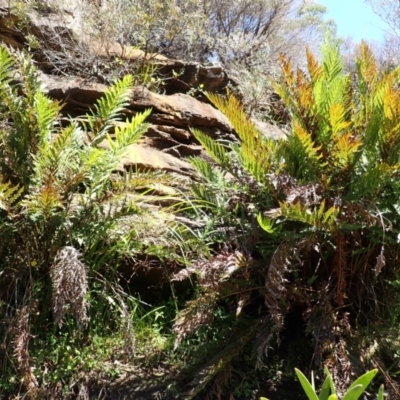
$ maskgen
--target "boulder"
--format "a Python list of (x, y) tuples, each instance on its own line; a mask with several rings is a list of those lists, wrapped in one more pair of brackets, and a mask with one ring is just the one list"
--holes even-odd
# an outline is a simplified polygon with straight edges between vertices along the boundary
[(180, 127), (214, 127), (219, 129), (224, 132), (231, 132), (232, 128), (228, 119), (219, 111), (214, 108), (209, 104), (203, 103), (192, 97), (184, 94), (164, 95), (151, 92), (144, 87), (136, 87), (133, 92), (130, 104), (130, 108), (140, 111), (151, 107), (156, 114), (162, 114), (157, 116), (158, 121), (164, 120), (167, 125), (172, 125)]
[(276, 140), (287, 139), (287, 134), (281, 129), (278, 126), (262, 121), (256, 119), (252, 119), (252, 121), (258, 131), (262, 133), (265, 137), (270, 138)]
[(121, 164), (120, 168), (127, 169), (134, 169), (171, 172), (178, 173), (182, 175), (195, 175), (195, 169), (187, 162), (157, 149), (141, 144), (135, 144), (130, 146)]

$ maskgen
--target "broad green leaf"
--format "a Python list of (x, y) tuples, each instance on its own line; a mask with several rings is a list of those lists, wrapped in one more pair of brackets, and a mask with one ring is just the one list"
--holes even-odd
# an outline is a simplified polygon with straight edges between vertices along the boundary
[(378, 396), (377, 400), (384, 400), (384, 387), (385, 386), (381, 385), (378, 392)]
[(363, 385), (359, 384), (354, 386), (354, 383), (346, 392), (343, 398), (343, 400), (357, 400), (361, 396), (365, 389), (365, 388)]
[(365, 390), (368, 386), (379, 370), (375, 369), (374, 369), (370, 371), (361, 376), (353, 383), (345, 394), (343, 400), (357, 400)]
[(325, 365), (324, 369), (325, 375), (330, 378), (329, 380), (330, 390), (332, 394), (328, 399), (329, 400), (333, 400), (329, 398), (331, 397), (331, 396), (336, 394), (335, 386), (330, 373), (327, 367)]
[(296, 374), (309, 400), (319, 400), (317, 395), (311, 384), (305, 376), (300, 370), (296, 369), (295, 370)]
[(273, 232), (274, 234), (275, 230), (273, 226), (273, 220), (269, 218), (262, 215), (263, 214), (258, 214), (257, 219), (258, 222), (262, 229), (268, 233), (272, 234)]
[(323, 384), (318, 398), (320, 399), (318, 400), (329, 400), (330, 398), (330, 391), (332, 379), (330, 374), (329, 371)]

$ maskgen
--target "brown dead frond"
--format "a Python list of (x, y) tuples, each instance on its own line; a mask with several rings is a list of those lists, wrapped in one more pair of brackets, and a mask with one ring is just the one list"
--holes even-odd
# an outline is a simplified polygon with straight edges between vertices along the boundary
[(338, 231), (334, 236), (334, 241), (336, 248), (335, 256), (333, 261), (334, 267), (334, 271), (336, 275), (337, 282), (336, 291), (336, 297), (335, 301), (339, 306), (343, 306), (345, 298), (347, 298), (346, 291), (347, 293), (347, 284), (346, 280), (347, 274), (346, 240), (344, 235), (342, 231)]
[(225, 365), (223, 369), (219, 371), (215, 377), (214, 381), (211, 388), (208, 392), (205, 400), (220, 400), (225, 398), (223, 393), (224, 389), (228, 387), (230, 381), (232, 376), (232, 372), (233, 368), (230, 362)]
[(258, 325), (256, 337), (254, 346), (257, 354), (256, 367), (257, 369), (264, 366), (263, 359), (267, 354), (270, 349), (270, 345), (271, 341), (275, 336), (279, 334), (281, 327), (273, 322), (269, 316), (261, 319)]
[(197, 274), (199, 283), (203, 287), (209, 287), (216, 288), (222, 282), (226, 281), (235, 271), (248, 265), (251, 260), (240, 251), (238, 250), (235, 251), (223, 250), (209, 259), (203, 257), (185, 269), (182, 270), (172, 276), (172, 281), (181, 281), (188, 278), (193, 274)]
[(72, 313), (80, 328), (85, 327), (88, 322), (86, 296), (88, 284), (87, 281), (87, 274), (85, 265), (80, 260), (80, 252), (73, 247), (69, 246), (65, 246), (58, 251), (50, 270), (50, 274), (52, 281), (52, 302), (55, 321), (61, 328), (65, 314)]
[(199, 326), (206, 324), (211, 324), (213, 320), (213, 314), (216, 303), (218, 299), (218, 293), (211, 291), (213, 292), (208, 292), (201, 295), (195, 300), (190, 301), (186, 303), (186, 307), (177, 315), (173, 328), (173, 332), (177, 335), (175, 342), (175, 347), (177, 347), (185, 336), (187, 334), (196, 331)]
[(285, 297), (287, 291), (285, 284), (287, 280), (284, 275), (289, 272), (290, 260), (292, 253), (292, 246), (287, 243), (282, 243), (277, 249), (272, 257), (266, 279), (265, 286), (266, 290), (265, 297), (265, 304), (270, 313), (271, 317), (275, 324), (281, 328), (283, 327), (283, 318), (280, 300)]
[(334, 341), (330, 343), (329, 350), (330, 353), (326, 359), (326, 364), (335, 382), (335, 386), (339, 395), (343, 395), (346, 390), (349, 386), (352, 380), (353, 374), (353, 365), (349, 355), (350, 351), (349, 344), (353, 333), (349, 321), (349, 313), (340, 313), (336, 312), (331, 314), (332, 320), (332, 330), (334, 334)]
[(29, 341), (31, 337), (29, 321), (29, 310), (27, 306), (24, 306), (19, 312), (17, 318), (17, 323), (15, 329), (14, 347), (18, 365), (20, 371), (22, 376), (22, 382), (28, 393), (31, 398), (35, 398), (38, 387), (38, 383), (30, 363), (31, 362), (29, 354)]
[[(229, 279), (236, 271), (240, 270), (244, 271), (243, 275), (246, 280), (247, 273), (245, 269), (249, 264), (251, 260), (239, 250), (231, 251), (225, 249), (210, 259), (202, 258), (187, 268), (173, 275), (172, 280), (180, 281), (190, 277), (194, 273), (204, 292), (195, 300), (190, 301), (186, 303), (186, 307), (178, 314), (174, 325), (173, 330), (177, 335), (175, 346), (178, 346), (181, 341), (186, 334), (193, 332), (201, 325), (211, 323), (213, 319), (213, 314), (216, 303), (223, 292), (224, 296), (236, 293), (236, 286), (229, 285)], [(248, 294), (239, 293), (239, 301), (236, 312), (238, 316), (249, 299)]]
[(375, 276), (378, 276), (386, 264), (386, 259), (384, 253), (385, 249), (383, 245), (382, 245), (380, 253), (377, 257), (377, 261), (375, 267)]
[(271, 184), (275, 190), (277, 198), (281, 200), (283, 196), (288, 204), (295, 204), (299, 203), (305, 206), (318, 205), (322, 199), (322, 192), (323, 190), (321, 185), (317, 183), (309, 183), (305, 185), (299, 185), (296, 179), (289, 175), (285, 174), (270, 174), (269, 179)]

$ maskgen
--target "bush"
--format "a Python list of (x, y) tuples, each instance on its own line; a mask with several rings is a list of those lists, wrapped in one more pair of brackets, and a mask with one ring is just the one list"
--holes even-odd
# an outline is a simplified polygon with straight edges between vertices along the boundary
[[(79, 121), (71, 119), (66, 126), (62, 126), (59, 114), (60, 104), (49, 99), (41, 89), (37, 73), (29, 57), (0, 47), (0, 110), (1, 120), (0, 143), (0, 229), (2, 237), (0, 248), (0, 274), (2, 283), (0, 291), (0, 325), (2, 372), (0, 391), (2, 397), (20, 387), (32, 399), (38, 394), (55, 398), (55, 393), (63, 387), (75, 387), (67, 380), (78, 376), (80, 369), (88, 368), (93, 359), (83, 348), (96, 345), (91, 338), (105, 336), (101, 343), (119, 335), (124, 346), (122, 358), (132, 357), (135, 341), (135, 334), (132, 324), (134, 313), (140, 302), (123, 290), (119, 283), (118, 267), (123, 259), (131, 259), (142, 253), (147, 240), (147, 254), (167, 258), (170, 254), (175, 263), (183, 261), (183, 254), (176, 250), (181, 235), (187, 235), (166, 211), (164, 220), (139, 204), (142, 195), (133, 193), (136, 187), (160, 181), (167, 184), (167, 177), (135, 172), (118, 175), (113, 173), (128, 149), (148, 127), (144, 122), (150, 111), (136, 114), (131, 120), (121, 121), (122, 111), (127, 105), (133, 78), (129, 74), (109, 88), (90, 113)], [(109, 150), (99, 147), (100, 142), (106, 142)], [(152, 224), (158, 227), (149, 229)]]
[[(213, 228), (209, 234), (224, 244), (212, 260), (197, 263), (191, 270), (200, 275), (203, 289), (198, 299), (189, 303), (174, 326), (180, 338), (200, 324), (209, 321), (210, 310), (222, 299), (234, 298), (238, 320), (250, 315), (260, 306), (260, 296), (265, 296), (266, 311), (251, 322), (254, 332), (244, 334), (248, 340), (256, 335), (260, 359), (267, 350), (271, 339), (283, 330), (286, 316), (293, 310), (302, 310), (306, 334), (311, 337), (315, 347), (313, 360), (319, 365), (325, 360), (340, 388), (349, 383), (352, 369), (358, 366), (357, 356), (364, 345), (355, 329), (382, 321), (391, 322), (392, 305), (397, 304), (387, 280), (393, 280), (399, 272), (397, 258), (399, 224), (398, 205), (400, 192), (398, 182), (400, 137), (398, 133), (400, 69), (383, 73), (378, 70), (374, 57), (366, 44), (361, 44), (354, 74), (344, 74), (338, 44), (327, 41), (322, 49), (323, 56), (321, 64), (307, 50), (307, 71), (293, 69), (288, 58), (281, 57), (282, 79), (274, 86), (292, 115), (292, 131), (287, 140), (276, 141), (261, 136), (231, 93), (225, 98), (208, 93), (209, 99), (229, 118), (240, 139), (239, 144), (227, 147), (197, 130), (192, 131), (215, 162), (214, 168), (200, 159), (193, 159), (192, 163), (204, 179), (203, 183), (194, 185), (193, 191), (205, 209), (205, 217)], [(218, 368), (230, 362), (226, 355)]]

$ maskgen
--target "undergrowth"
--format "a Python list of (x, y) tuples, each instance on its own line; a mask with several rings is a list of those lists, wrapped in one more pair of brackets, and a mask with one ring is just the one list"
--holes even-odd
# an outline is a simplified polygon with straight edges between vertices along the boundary
[[(238, 136), (240, 143), (227, 146), (194, 129), (193, 133), (214, 160), (214, 166), (199, 158), (192, 158), (192, 164), (203, 178), (203, 182), (193, 184), (193, 193), (204, 213), (196, 215), (209, 229), (207, 234), (222, 243), (211, 258), (199, 260), (174, 278), (181, 280), (196, 273), (201, 289), (197, 298), (189, 302), (179, 314), (174, 325), (178, 343), (188, 334), (213, 321), (213, 310), (222, 301), (227, 302), (237, 317), (232, 326), (232, 332), (243, 322), (245, 326), (237, 330), (235, 338), (227, 341), (223, 350), (207, 364), (207, 371), (190, 396), (195, 395), (213, 379), (215, 384), (210, 393), (220, 393), (226, 371), (248, 342), (252, 342), (258, 355), (256, 365), (260, 367), (267, 358), (274, 339), (278, 346), (292, 310), (302, 310), (302, 331), (314, 348), (309, 365), (320, 368), (328, 365), (340, 393), (363, 368), (379, 367), (392, 396), (400, 396), (399, 386), (390, 372), (396, 364), (393, 355), (398, 353), (396, 337), (398, 328), (392, 317), (398, 306), (398, 293), (391, 288), (399, 273), (398, 245), (399, 223), (399, 172), (400, 68), (388, 72), (379, 70), (373, 54), (365, 43), (360, 46), (353, 74), (345, 73), (337, 42), (328, 39), (322, 49), (321, 63), (307, 50), (307, 70), (293, 70), (290, 60), (281, 55), (282, 79), (273, 85), (291, 114), (291, 135), (278, 141), (263, 136), (252, 123), (235, 97), (230, 93), (225, 97), (208, 93), (209, 100), (228, 117)], [(365, 357), (365, 348), (373, 347), (382, 351), (369, 351), (369, 357)]]
[[(136, 113), (131, 120), (122, 121), (122, 112), (127, 106), (134, 79), (130, 74), (114, 83), (88, 114), (78, 120), (70, 119), (68, 126), (60, 126), (61, 105), (51, 100), (43, 93), (36, 69), (26, 54), (11, 51), (0, 46), (0, 230), (2, 237), (0, 248), (0, 313), (1, 363), (0, 396), (19, 395), (28, 398), (74, 398), (79, 390), (85, 392), (92, 372), (118, 374), (114, 361), (129, 362), (141, 354), (154, 364), (174, 342), (163, 327), (173, 318), (176, 308), (168, 307), (168, 321), (163, 320), (164, 312), (130, 294), (126, 277), (120, 273), (121, 264), (148, 266), (148, 259), (157, 260), (162, 265), (184, 265), (200, 248), (191, 232), (175, 218), (175, 210), (156, 210), (147, 200), (143, 187), (150, 188), (160, 182), (173, 184), (173, 178), (137, 171), (114, 173), (131, 145), (137, 141), (148, 126), (145, 121), (150, 112)], [(98, 145), (105, 141), (108, 145), (108, 151)], [(178, 192), (175, 201), (183, 201)]]

